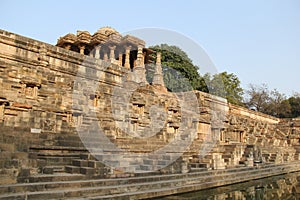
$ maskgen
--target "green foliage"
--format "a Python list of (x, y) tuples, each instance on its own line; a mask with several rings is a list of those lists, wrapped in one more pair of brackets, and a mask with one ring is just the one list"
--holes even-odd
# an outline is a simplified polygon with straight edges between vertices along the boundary
[(287, 118), (296, 117), (300, 116), (300, 99), (299, 95), (295, 95), (287, 99), (285, 95), (279, 92), (275, 89), (271, 91), (268, 89), (267, 85), (264, 84), (260, 85), (256, 85), (250, 84), (248, 91), (247, 89), (248, 99), (246, 100), (246, 104), (248, 108), (253, 109), (260, 112), (277, 117), (283, 118)]
[[(210, 93), (216, 95), (226, 98), (230, 103), (242, 105), (242, 100), (243, 90), (240, 86), (240, 82), (237, 76), (231, 73), (224, 72), (211, 76), (210, 74), (206, 74), (202, 77), (199, 75), (198, 70), (199, 68), (193, 64), (191, 60), (186, 53), (176, 46), (170, 46), (166, 44), (162, 44), (160, 45), (153, 46), (149, 48), (157, 52), (161, 52), (162, 56), (161, 58), (164, 78), (165, 84), (168, 89), (175, 92), (182, 91), (192, 90), (192, 89)], [(154, 74), (148, 73), (147, 80), (149, 81)], [(157, 55), (151, 55), (155, 58)]]
[(278, 112), (277, 117), (283, 118), (294, 117), (300, 116), (300, 115), (294, 115), (294, 116), (291, 114), (292, 108), (290, 104), (289, 100), (285, 99), (286, 100), (281, 101), (278, 106), (278, 108), (277, 106)]
[[(240, 85), (240, 81), (235, 74), (224, 72), (212, 75), (208, 74), (205, 74), (201, 77), (198, 72), (198, 67), (194, 65), (186, 53), (176, 46), (170, 46), (166, 44), (163, 44), (149, 47), (156, 52), (162, 52), (162, 62), (163, 76), (166, 87), (171, 91), (176, 92), (193, 90), (198, 90), (226, 98), (231, 103), (243, 106), (246, 106), (251, 109), (277, 117), (296, 117), (300, 116), (300, 95), (297, 94), (287, 99), (285, 95), (275, 90), (270, 91), (266, 84), (258, 85), (250, 85), (250, 86), (246, 93), (248, 97), (243, 101), (243, 96), (244, 92)], [(154, 65), (149, 65), (147, 71), (147, 79), (150, 83), (154, 73)], [(156, 58), (156, 55), (151, 55), (155, 58)]]
[[(162, 57), (161, 57), (164, 79), (166, 87), (171, 91), (175, 92), (191, 90), (195, 89), (199, 89), (201, 84), (201, 78), (198, 72), (198, 67), (193, 64), (191, 59), (187, 55), (186, 53), (176, 46), (170, 46), (166, 44), (162, 44), (160, 45), (153, 46), (149, 48), (157, 52), (161, 52)], [(147, 78), (149, 80), (151, 76), (150, 74)], [(156, 56), (154, 53), (153, 57), (156, 58)]]
[[(240, 85), (240, 81), (235, 74), (224, 72), (212, 75), (208, 74), (205, 74), (201, 77), (198, 72), (198, 67), (194, 65), (188, 55), (178, 47), (165, 44), (149, 47), (156, 52), (161, 52), (162, 58), (161, 57), (164, 82), (169, 91), (175, 92), (195, 90), (198, 90), (220, 96), (227, 99), (231, 103), (243, 106), (247, 106), (249, 109), (253, 109), (276, 117), (300, 117), (300, 95), (297, 94), (287, 99), (285, 95), (275, 90), (270, 91), (266, 84), (258, 85), (250, 85), (249, 89), (246, 91), (247, 97), (244, 101), (243, 96), (244, 92)], [(151, 64), (147, 66), (147, 80), (151, 84), (154, 73), (155, 66)], [(156, 54), (153, 54), (154, 59), (156, 59)]]
[(252, 109), (260, 112), (267, 113), (267, 109), (270, 98), (270, 92), (266, 84), (259, 85), (255, 85), (251, 84), (250, 83), (249, 88), (246, 92), (247, 96), (248, 94), (248, 99), (245, 100), (246, 104), (249, 109)]
[(291, 97), (287, 100), (290, 106), (290, 115), (287, 117), (299, 117), (300, 115), (300, 98), (299, 94), (293, 94), (295, 95)]
[(209, 92), (210, 93), (225, 98), (231, 103), (239, 105), (243, 105), (242, 101), (243, 99), (243, 90), (240, 85), (240, 81), (237, 76), (232, 73), (222, 72), (223, 73), (215, 74), (212, 76), (208, 74), (205, 74), (203, 78), (204, 78), (206, 85), (207, 83), (207, 88)]

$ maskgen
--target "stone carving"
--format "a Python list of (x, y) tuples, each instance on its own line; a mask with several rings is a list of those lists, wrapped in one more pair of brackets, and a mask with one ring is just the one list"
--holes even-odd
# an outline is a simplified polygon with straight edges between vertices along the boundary
[(58, 39), (57, 46), (65, 48), (65, 49), (75, 51), (85, 55), (90, 55), (98, 59), (102, 59), (106, 61), (110, 60), (110, 62), (118, 61), (117, 64), (126, 68), (133, 68), (136, 66), (143, 67), (144, 64), (152, 61), (149, 58), (149, 53), (152, 51), (146, 48), (145, 47), (145, 42), (140, 39), (130, 35), (123, 36), (118, 32), (114, 29), (110, 27), (102, 27), (97, 32), (92, 35), (87, 31), (77, 31), (76, 35), (70, 33)]
[[(78, 136), (77, 127), (88, 128), (95, 120), (100, 122), (108, 139), (102, 142), (104, 147), (110, 141), (120, 149), (141, 155), (163, 147), (175, 139), (187, 140), (192, 139), (191, 145), (182, 150), (179, 142), (175, 149), (183, 155), (172, 164), (156, 173), (185, 173), (206, 169), (222, 169), (245, 166), (257, 166), (272, 163), (281, 163), (300, 160), (300, 119), (279, 119), (227, 103), (225, 99), (197, 91), (193, 92), (198, 101), (194, 107), (200, 111), (196, 118), (185, 123), (196, 130), (196, 137), (187, 131), (182, 135), (181, 125), (188, 110), (182, 109), (176, 95), (167, 91), (164, 85), (159, 52), (157, 56), (156, 65), (152, 86), (145, 81), (145, 65), (154, 62), (150, 56), (153, 52), (145, 46), (144, 41), (133, 36), (123, 36), (113, 29), (105, 26), (92, 35), (85, 31), (80, 31), (76, 34), (68, 34), (58, 40), (57, 46), (53, 46), (4, 31), (0, 32), (0, 133), (0, 172), (11, 181), (28, 181), (30, 176), (44, 172), (55, 173), (56, 167), (61, 166), (60, 173), (80, 173), (90, 177), (111, 177), (134, 176), (135, 173), (148, 171), (155, 165), (162, 165), (170, 160), (170, 155), (162, 155), (160, 159), (140, 157), (141, 166), (131, 160), (123, 161), (114, 153), (106, 157), (98, 152), (102, 160), (114, 158), (114, 169), (102, 163), (89, 153)], [(131, 74), (124, 85), (133, 91), (128, 101), (128, 107), (122, 107), (122, 98), (127, 98), (126, 92), (123, 96), (121, 84), (124, 74)], [(77, 72), (81, 76), (85, 76), (98, 83), (96, 91), (90, 91), (90, 85), (83, 80), (79, 83), (75, 83)], [(92, 131), (86, 131), (86, 138), (93, 146), (96, 137)], [(119, 98), (120, 105), (112, 104), (112, 98)], [(84, 99), (77, 96), (80, 92), (87, 101), (87, 105), (83, 104)], [(91, 106), (91, 113), (81, 114)], [(117, 88), (118, 95), (114, 95), (112, 87)], [(153, 136), (144, 130), (155, 130)], [(35, 132), (30, 130), (40, 130)]]

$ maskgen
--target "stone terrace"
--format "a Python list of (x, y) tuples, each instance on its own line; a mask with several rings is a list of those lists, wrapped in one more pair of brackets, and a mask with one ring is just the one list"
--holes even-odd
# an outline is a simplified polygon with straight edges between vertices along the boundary
[[(186, 93), (176, 94), (167, 91), (163, 83), (160, 56), (158, 52), (152, 84), (147, 83), (145, 73), (147, 64), (154, 63), (151, 56), (152, 52), (146, 48), (143, 41), (132, 36), (122, 36), (113, 29), (105, 27), (101, 29), (93, 35), (81, 31), (76, 35), (68, 35), (59, 39), (58, 46), (51, 45), (1, 30), (0, 35), (0, 171), (1, 180), (0, 196), (10, 199), (28, 197), (37, 199), (51, 196), (55, 198), (84, 196), (90, 193), (90, 198), (108, 198), (136, 195), (140, 198), (171, 194), (236, 182), (248, 179), (262, 177), (274, 169), (274, 174), (278, 174), (282, 166), (286, 166), (287, 172), (298, 170), (295, 163), (299, 160), (300, 145), (299, 140), (300, 126), (299, 119), (282, 120), (227, 103), (225, 99), (197, 91), (193, 91), (194, 100), (185, 99)], [(233, 175), (227, 170), (238, 170), (242, 175), (235, 180), (209, 184), (199, 183), (211, 179), (221, 173), (227, 178)], [(165, 147), (173, 141), (178, 141), (167, 151), (156, 151)], [(183, 98), (190, 107), (195, 108), (193, 112), (181, 104)], [(250, 174), (247, 170), (257, 170), (257, 174)], [(97, 135), (100, 126), (104, 135)]]

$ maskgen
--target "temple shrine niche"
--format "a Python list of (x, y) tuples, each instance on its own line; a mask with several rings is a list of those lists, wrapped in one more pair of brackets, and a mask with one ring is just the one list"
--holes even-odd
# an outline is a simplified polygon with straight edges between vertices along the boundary
[(138, 66), (143, 66), (152, 62), (151, 52), (152, 54), (153, 52), (151, 49), (145, 48), (145, 42), (139, 38), (129, 35), (123, 36), (118, 32), (114, 29), (110, 27), (103, 27), (96, 32), (92, 35), (87, 31), (77, 31), (76, 35), (71, 33), (59, 38), (56, 46), (62, 47), (68, 50), (74, 51), (84, 55), (88, 55), (97, 59), (100, 59), (105, 61), (109, 61), (120, 66), (130, 69), (132, 69)]
[[(292, 172), (299, 171), (300, 155), (300, 118), (288, 119), (279, 119), (229, 103), (225, 99), (195, 90), (192, 94), (196, 97), (195, 104), (188, 99), (188, 104), (192, 104), (192, 108), (187, 108), (179, 101), (183, 94), (179, 92), (175, 94), (165, 89), (162, 74), (161, 54), (157, 53), (155, 69), (151, 69), (153, 77), (152, 85), (144, 81), (147, 64), (153, 62), (152, 51), (146, 48), (144, 41), (132, 36), (123, 36), (110, 27), (100, 28), (93, 36), (86, 31), (79, 31), (77, 35), (69, 34), (59, 39), (56, 47), (45, 43), (2, 30), (0, 32), (0, 176), (1, 192), (0, 199), (41, 199), (54, 198), (58, 199), (91, 198), (109, 198), (113, 195), (117, 195), (119, 199), (124, 198), (138, 199), (147, 198), (212, 187)], [(99, 83), (95, 89), (86, 81), (78, 81), (78, 72), (94, 82)], [(94, 122), (100, 124), (106, 137), (96, 135), (99, 126), (92, 127)], [(194, 108), (201, 112), (189, 119), (189, 114)], [(123, 79), (125, 73), (134, 79)], [(183, 145), (186, 141), (191, 142), (185, 149)], [(79, 135), (79, 130), (83, 132), (83, 137)], [(166, 151), (159, 151), (166, 146)], [(89, 63), (82, 63), (86, 59)], [(173, 157), (180, 154), (180, 158)], [(86, 147), (92, 147), (92, 151)]]

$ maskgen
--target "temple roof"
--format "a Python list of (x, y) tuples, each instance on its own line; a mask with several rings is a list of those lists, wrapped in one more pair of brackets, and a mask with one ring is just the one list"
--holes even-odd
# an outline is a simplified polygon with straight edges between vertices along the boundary
[(96, 33), (99, 33), (107, 36), (108, 37), (112, 34), (121, 34), (113, 28), (111, 27), (103, 27), (99, 29), (98, 30)]
[(103, 27), (99, 29), (92, 35), (87, 31), (84, 31), (78, 30), (76, 35), (70, 33), (66, 35), (59, 38), (56, 45), (62, 47), (66, 45), (79, 45), (83, 44), (88, 46), (91, 48), (95, 47), (96, 45), (103, 44), (116, 44), (125, 45), (140, 46), (144, 47), (146, 43), (142, 40), (136, 37), (129, 35), (123, 36), (117, 31), (114, 28), (110, 27)]

